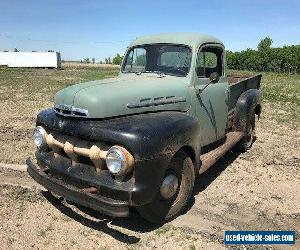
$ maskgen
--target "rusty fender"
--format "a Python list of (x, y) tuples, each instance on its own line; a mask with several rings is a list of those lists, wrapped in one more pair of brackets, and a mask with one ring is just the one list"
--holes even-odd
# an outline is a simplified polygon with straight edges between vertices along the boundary
[[(184, 112), (170, 111), (140, 114), (108, 119), (74, 119), (61, 116), (55, 113), (53, 109), (48, 109), (41, 112), (37, 118), (37, 126), (43, 126), (48, 131), (53, 131), (62, 133), (79, 138), (91, 141), (101, 141), (106, 142), (111, 145), (119, 145), (124, 147), (131, 153), (135, 160), (133, 173), (134, 177), (134, 186), (129, 193), (131, 205), (142, 205), (150, 202), (158, 192), (162, 180), (174, 154), (179, 150), (184, 150), (191, 158), (194, 163), (196, 173), (199, 172), (200, 150), (200, 126), (198, 120)], [(111, 186), (106, 188), (113, 192), (115, 187)], [(90, 186), (97, 187), (97, 183)], [(80, 153), (75, 146), (75, 151)]]
[(238, 100), (236, 106), (234, 114), (233, 126), (233, 130), (236, 131), (243, 132), (247, 132), (249, 128), (250, 122), (253, 115), (253, 114), (257, 114), (259, 118), (261, 111), (261, 99), (262, 101), (261, 91), (256, 89), (250, 89), (241, 94), (241, 95)]

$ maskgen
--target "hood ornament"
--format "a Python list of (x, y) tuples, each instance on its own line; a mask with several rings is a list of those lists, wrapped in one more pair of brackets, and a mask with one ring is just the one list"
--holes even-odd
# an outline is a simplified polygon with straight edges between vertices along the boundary
[(63, 104), (59, 104), (54, 106), (54, 109), (57, 114), (70, 117), (88, 117), (88, 110), (80, 108), (75, 107), (71, 105)]

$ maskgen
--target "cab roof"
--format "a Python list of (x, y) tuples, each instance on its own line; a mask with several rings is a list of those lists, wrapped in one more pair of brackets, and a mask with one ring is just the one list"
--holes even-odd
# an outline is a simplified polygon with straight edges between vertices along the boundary
[(211, 36), (195, 33), (185, 33), (179, 32), (181, 33), (165, 33), (149, 35), (144, 36), (136, 38), (130, 45), (130, 47), (135, 46), (147, 44), (163, 43), (180, 44), (187, 45), (191, 47), (196, 46), (198, 46), (205, 43), (218, 43), (223, 45), (223, 44), (218, 38)]

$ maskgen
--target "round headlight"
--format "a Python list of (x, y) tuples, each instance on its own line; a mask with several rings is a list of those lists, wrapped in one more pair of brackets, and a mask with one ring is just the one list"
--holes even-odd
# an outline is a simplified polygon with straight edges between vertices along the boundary
[(46, 145), (46, 135), (47, 133), (43, 127), (39, 126), (37, 126), (34, 131), (34, 136), (33, 134), (34, 140), (34, 142), (37, 147), (40, 147)]
[(107, 167), (112, 174), (116, 175), (121, 174), (125, 172), (126, 164), (126, 156), (118, 146), (112, 146), (108, 151), (106, 157), (106, 163)]

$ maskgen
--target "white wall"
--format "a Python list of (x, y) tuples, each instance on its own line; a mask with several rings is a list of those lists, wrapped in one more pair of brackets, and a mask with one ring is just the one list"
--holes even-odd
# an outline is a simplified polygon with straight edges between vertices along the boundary
[(47, 67), (60, 68), (61, 66), (61, 60), (60, 53), (56, 52), (0, 52), (0, 65), (6, 65), (9, 67)]

